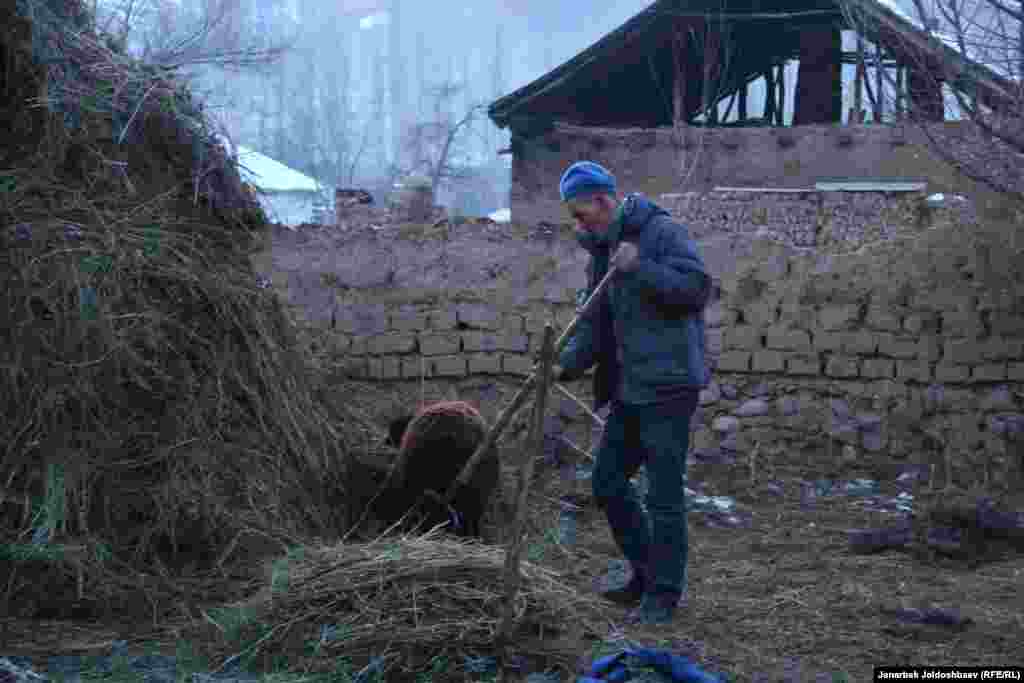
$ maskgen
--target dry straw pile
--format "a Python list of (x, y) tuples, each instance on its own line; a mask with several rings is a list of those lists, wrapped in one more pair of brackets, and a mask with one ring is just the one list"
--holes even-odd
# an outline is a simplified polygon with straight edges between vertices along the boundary
[[(435, 530), (421, 536), (384, 537), (369, 543), (313, 547), (286, 566), (267, 567), (270, 587), (234, 606), (248, 615), (248, 621), (235, 636), (245, 647), (227, 647), (219, 631), (211, 626), (191, 635), (196, 642), (213, 643), (204, 654), (215, 662), (249, 658), (270, 660), (282, 652), (300, 652), (316, 644), (301, 666), (309, 672), (330, 672), (334, 662), (343, 658), (360, 666), (380, 656), (385, 680), (413, 680), (412, 673), (424, 670), (429, 660), (443, 655), (454, 663), (493, 654), (493, 642), (500, 617), (503, 592), (504, 551), (500, 548), (446, 536)], [(514, 639), (516, 652), (531, 669), (539, 665), (574, 671), (585, 638), (600, 638), (609, 628), (593, 595), (582, 595), (560, 581), (558, 573), (524, 561), (521, 566), (523, 581), (515, 603), (518, 630)], [(472, 680), (455, 665), (440, 680)]]
[[(209, 128), (203, 111), (174, 77), (110, 51), (83, 28), (87, 13), (80, 3), (53, 0), (22, 0), (0, 3), (0, 129), (8, 135), (0, 143), (0, 587), (0, 604), (20, 593), (28, 614), (53, 614), (57, 606), (79, 610), (139, 603), (137, 587), (157, 603), (181, 593), (162, 568), (192, 558), (197, 571), (215, 568), (230, 576), (251, 538), (269, 539), (274, 551), (301, 533), (326, 536), (343, 531), (353, 512), (344, 503), (344, 469), (359, 422), (343, 406), (330, 409), (315, 396), (320, 389), (307, 358), (296, 351), (294, 332), (274, 295), (259, 284), (247, 257), (267, 223)], [(6, 601), (9, 614), (23, 611)]]

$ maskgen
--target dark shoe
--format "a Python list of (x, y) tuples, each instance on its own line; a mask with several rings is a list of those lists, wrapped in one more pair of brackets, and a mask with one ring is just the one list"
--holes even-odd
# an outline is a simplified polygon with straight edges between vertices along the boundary
[(648, 594), (643, 594), (639, 607), (631, 611), (626, 618), (627, 623), (639, 625), (664, 625), (672, 621), (679, 598), (674, 595), (660, 596)]
[(610, 601), (623, 606), (635, 606), (640, 604), (644, 593), (644, 581), (642, 576), (634, 572), (633, 576), (627, 584), (623, 587), (601, 592), (602, 597)]

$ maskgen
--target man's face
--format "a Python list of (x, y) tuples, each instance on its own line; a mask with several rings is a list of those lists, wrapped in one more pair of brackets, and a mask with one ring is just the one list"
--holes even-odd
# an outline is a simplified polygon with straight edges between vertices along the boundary
[(581, 231), (595, 232), (599, 234), (604, 232), (611, 223), (614, 217), (615, 203), (611, 197), (606, 195), (596, 195), (589, 197), (575, 198), (567, 202), (568, 212), (575, 222), (576, 230)]

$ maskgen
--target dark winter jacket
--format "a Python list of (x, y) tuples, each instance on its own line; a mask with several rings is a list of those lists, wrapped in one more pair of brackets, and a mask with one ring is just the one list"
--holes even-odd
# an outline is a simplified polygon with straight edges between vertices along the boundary
[(567, 380), (576, 379), (596, 364), (594, 382), (595, 410), (616, 398), (628, 404), (659, 403), (706, 387), (710, 376), (705, 360), (705, 337), (703, 311), (710, 297), (711, 279), (686, 228), (670, 219), (669, 213), (640, 195), (626, 196), (611, 226), (603, 236), (582, 232), (576, 239), (592, 254), (588, 269), (588, 286), (577, 298), (582, 303), (608, 270), (610, 257), (624, 240), (635, 244), (639, 251), (636, 271), (616, 274), (593, 314), (582, 320), (559, 357)]

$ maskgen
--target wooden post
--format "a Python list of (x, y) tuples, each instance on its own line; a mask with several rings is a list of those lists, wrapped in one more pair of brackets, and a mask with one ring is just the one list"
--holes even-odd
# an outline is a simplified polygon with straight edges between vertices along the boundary
[[(863, 37), (858, 33), (856, 40), (857, 64), (856, 62), (854, 85), (854, 112), (858, 123), (864, 123), (861, 118), (862, 104), (862, 82), (864, 77), (863, 50)], [(852, 118), (850, 124), (855, 122)]]
[(770, 68), (761, 75), (765, 79), (766, 89), (763, 118), (770, 124), (774, 120), (776, 100), (775, 86), (776, 86), (773, 68)]
[(775, 110), (776, 121), (776, 125), (780, 126), (784, 126), (785, 94), (785, 61), (778, 66), (778, 79), (776, 89), (778, 100)]
[[(532, 477), (535, 458), (527, 457), (520, 468), (515, 512), (512, 531), (507, 548), (504, 572), (504, 585), (505, 591), (502, 617), (496, 638), (497, 644), (504, 655), (502, 668), (503, 674), (510, 654), (507, 650), (512, 641), (515, 611), (514, 604), (520, 581), (520, 561), (523, 543), (523, 530), (528, 491)], [(531, 445), (539, 458), (543, 458), (544, 446), (544, 426), (550, 376), (555, 354), (554, 330), (550, 323), (546, 323), (541, 349), (539, 385), (533, 415), (533, 427), (531, 433)]]
[(873, 114), (876, 123), (881, 123), (884, 111), (883, 85), (883, 72), (884, 68), (882, 46), (876, 42), (876, 58), (875, 91), (875, 106)]
[(899, 121), (903, 119), (904, 107), (904, 97), (903, 93), (904, 85), (903, 79), (904, 73), (904, 69), (901, 64), (896, 67), (896, 84), (895, 107), (896, 117)]
[(745, 80), (739, 91), (738, 117), (739, 121), (743, 122), (747, 120), (747, 106), (748, 84)]
[(719, 35), (718, 31), (712, 29), (710, 16), (706, 15), (704, 23), (705, 33), (703, 103), (706, 123), (713, 126), (718, 124), (718, 110), (717, 112), (719, 79), (718, 77)]
[(677, 132), (681, 132), (681, 126), (686, 124), (687, 117), (687, 93), (686, 62), (684, 53), (685, 47), (685, 39), (683, 35), (678, 29), (674, 29), (672, 37), (673, 77), (673, 125)]
[(841, 33), (838, 28), (829, 26), (802, 30), (799, 35), (799, 61), (795, 91), (792, 124), (796, 126), (811, 124), (834, 124), (842, 121), (841, 44)]

